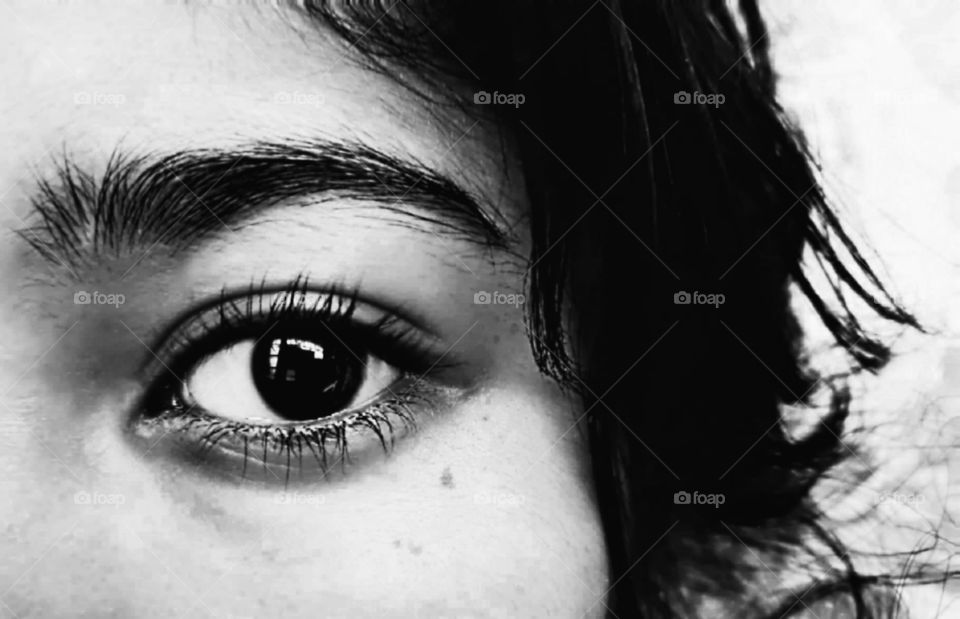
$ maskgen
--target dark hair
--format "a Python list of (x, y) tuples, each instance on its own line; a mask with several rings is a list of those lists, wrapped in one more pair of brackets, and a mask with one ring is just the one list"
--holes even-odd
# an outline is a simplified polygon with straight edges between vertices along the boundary
[[(529, 336), (540, 369), (582, 395), (613, 583), (606, 605), (619, 616), (670, 617), (695, 615), (708, 600), (724, 599), (737, 615), (783, 616), (824, 598), (844, 599), (859, 617), (883, 615), (896, 607), (895, 578), (860, 572), (809, 496), (811, 488), (848, 455), (842, 440), (851, 400), (841, 377), (821, 378), (807, 362), (789, 292), (794, 284), (852, 360), (852, 371), (881, 369), (890, 350), (863, 328), (851, 309), (855, 301), (893, 323), (919, 328), (918, 322), (893, 299), (827, 205), (803, 139), (777, 102), (767, 32), (755, 0), (741, 0), (736, 8), (721, 0), (569, 0), (553, 2), (307, 2), (306, 11), (335, 31), (370, 67), (390, 74), (436, 105), (456, 106), (477, 117), (494, 107), (474, 105), (474, 91), (523, 94), (523, 105), (495, 109), (519, 150), (531, 208)], [(831, 398), (815, 428), (798, 437), (784, 426), (783, 406), (812, 406), (811, 395), (826, 388)], [(823, 560), (796, 590), (766, 577), (766, 570), (786, 570), (803, 549)], [(701, 509), (675, 504), (675, 493), (686, 489), (725, 495), (723, 505)], [(725, 303), (711, 310), (674, 303), (681, 290), (724, 294)], [(824, 276), (828, 283), (826, 296), (811, 281)]]

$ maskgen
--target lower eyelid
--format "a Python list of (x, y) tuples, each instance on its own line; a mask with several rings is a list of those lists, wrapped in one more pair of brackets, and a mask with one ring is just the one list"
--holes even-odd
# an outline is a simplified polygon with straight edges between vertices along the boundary
[[(255, 425), (220, 419), (194, 410), (169, 411), (151, 419), (142, 419), (134, 424), (133, 433), (148, 444), (164, 443), (179, 459), (196, 462), (204, 472), (238, 482), (287, 483), (300, 480), (315, 481), (341, 475), (371, 458), (390, 454), (401, 439), (453, 401), (458, 390), (417, 381), (389, 399), (350, 413), (333, 423), (316, 422), (280, 425)], [(327, 438), (322, 442), (316, 439), (321, 435)]]

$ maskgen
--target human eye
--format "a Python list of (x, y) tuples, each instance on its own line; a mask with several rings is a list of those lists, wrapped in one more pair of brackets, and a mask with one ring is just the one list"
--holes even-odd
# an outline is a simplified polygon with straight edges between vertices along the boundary
[(163, 442), (173, 447), (172, 452), (208, 471), (239, 479), (289, 483), (293, 474), (298, 478), (345, 472), (353, 454), (364, 456), (377, 449), (388, 454), (396, 442), (415, 430), (422, 414), (434, 412), (455, 390), (446, 379), (457, 362), (430, 331), (397, 313), (364, 301), (356, 291), (313, 289), (305, 278), (298, 278), (283, 288), (253, 287), (242, 293), (223, 292), (218, 299), (189, 313), (161, 336), (155, 354), (140, 372), (146, 389), (131, 420), (133, 434), (152, 444)]

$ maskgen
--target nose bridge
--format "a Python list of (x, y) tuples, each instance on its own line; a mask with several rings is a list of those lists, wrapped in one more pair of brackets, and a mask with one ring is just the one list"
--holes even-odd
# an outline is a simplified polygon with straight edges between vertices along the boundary
[[(129, 401), (107, 401), (93, 397), (96, 389), (78, 390), (57, 352), (58, 346), (76, 346), (74, 330), (66, 331), (55, 346), (44, 346), (40, 354), (22, 358), (5, 355), (0, 364), (4, 391), (0, 391), (0, 602), (29, 616), (110, 615), (123, 604), (123, 592), (104, 589), (104, 570), (113, 562), (135, 561), (143, 552), (140, 519), (154, 510), (143, 509), (142, 478), (138, 479), (137, 467), (116, 444), (122, 439), (118, 425), (123, 415), (117, 410), (129, 406)], [(132, 580), (133, 574), (113, 576), (114, 583)], [(3, 341), (11, 338), (10, 332), (0, 334)]]

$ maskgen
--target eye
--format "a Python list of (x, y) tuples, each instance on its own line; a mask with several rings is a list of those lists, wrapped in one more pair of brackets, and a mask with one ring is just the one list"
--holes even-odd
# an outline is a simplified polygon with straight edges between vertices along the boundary
[(331, 333), (303, 333), (293, 329), (286, 333), (277, 333), (275, 329), (258, 340), (246, 339), (205, 357), (190, 373), (185, 382), (184, 401), (222, 418), (261, 423), (305, 422), (327, 418), (345, 410), (356, 408), (373, 401), (401, 377), (401, 372), (384, 361), (362, 349), (359, 343), (347, 344)]
[(171, 441), (198, 466), (217, 467), (232, 475), (247, 477), (249, 460), (262, 465), (265, 481), (288, 480), (293, 469), (303, 472), (304, 460), (315, 462), (325, 476), (331, 463), (350, 464), (350, 455), (378, 447), (389, 452), (394, 443), (416, 428), (417, 419), (424, 411), (433, 411), (456, 390), (446, 374), (458, 364), (455, 354), (428, 330), (397, 313), (337, 291), (313, 291), (299, 278), (283, 290), (253, 289), (240, 295), (222, 295), (218, 301), (188, 314), (164, 334), (143, 371), (146, 392), (131, 420), (132, 432), (152, 445)]

